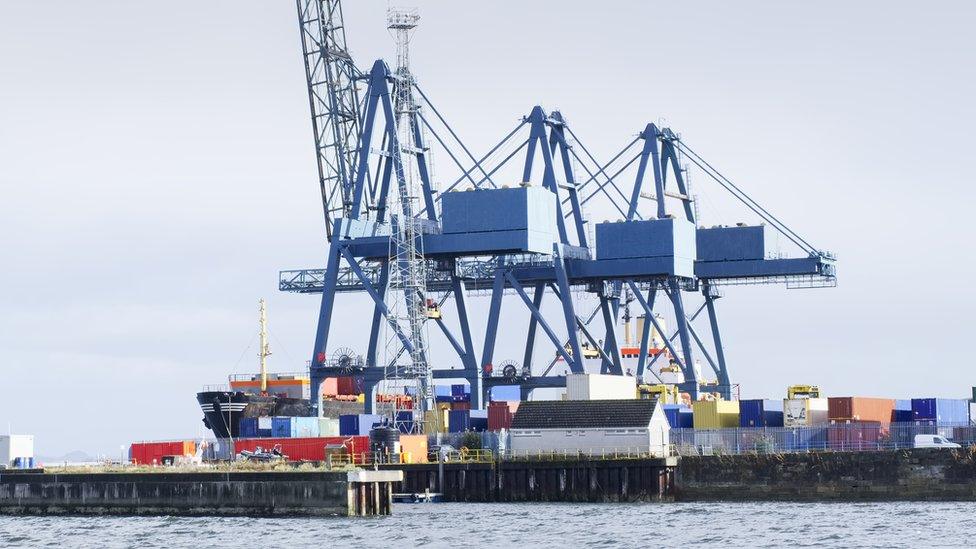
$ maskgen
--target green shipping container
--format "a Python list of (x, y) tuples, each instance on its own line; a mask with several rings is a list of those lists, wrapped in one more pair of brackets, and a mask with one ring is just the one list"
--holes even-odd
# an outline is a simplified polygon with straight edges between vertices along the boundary
[(698, 401), (693, 403), (693, 427), (696, 429), (709, 429), (730, 428), (739, 427), (740, 418), (739, 415), (739, 401)]

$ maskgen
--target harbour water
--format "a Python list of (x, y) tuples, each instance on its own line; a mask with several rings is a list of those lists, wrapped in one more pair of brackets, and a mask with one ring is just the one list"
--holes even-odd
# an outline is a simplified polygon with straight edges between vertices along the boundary
[(139, 517), (0, 517), (0, 547), (50, 547), (161, 548), (327, 546), (362, 547), (654, 547), (687, 545), (737, 547), (778, 546), (843, 547), (970, 547), (976, 527), (976, 503), (904, 503), (702, 503), (642, 504), (397, 504), (393, 516), (380, 518), (288, 519)]

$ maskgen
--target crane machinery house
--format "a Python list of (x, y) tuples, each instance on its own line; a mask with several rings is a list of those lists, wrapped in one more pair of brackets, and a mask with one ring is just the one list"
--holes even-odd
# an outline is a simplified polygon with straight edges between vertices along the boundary
[(670, 427), (662, 408), (655, 399), (642, 400), (628, 399), (624, 400), (553, 401), (534, 401), (522, 402), (516, 413), (511, 426), (511, 448), (515, 454), (567, 453), (571, 454), (602, 455), (617, 453), (645, 453), (661, 456), (667, 455)]

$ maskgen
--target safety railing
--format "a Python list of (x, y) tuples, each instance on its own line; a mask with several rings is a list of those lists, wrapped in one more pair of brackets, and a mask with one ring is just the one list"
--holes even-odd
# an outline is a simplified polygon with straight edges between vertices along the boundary
[(576, 460), (583, 461), (604, 460), (608, 461), (627, 460), (642, 460), (662, 458), (677, 455), (677, 448), (670, 444), (657, 451), (644, 448), (588, 448), (553, 450), (540, 451), (536, 450), (518, 450), (510, 449), (499, 453), (499, 461), (505, 460), (510, 461), (569, 461)]

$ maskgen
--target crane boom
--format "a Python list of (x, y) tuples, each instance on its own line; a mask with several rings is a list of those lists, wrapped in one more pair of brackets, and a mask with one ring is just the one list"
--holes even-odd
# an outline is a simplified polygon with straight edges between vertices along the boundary
[(352, 204), (352, 177), (356, 165), (361, 122), (359, 94), (356, 83), (363, 75), (355, 65), (347, 49), (341, 2), (337, 0), (297, 0), (300, 30), (322, 200), (328, 240), (331, 240), (332, 222), (350, 209)]

